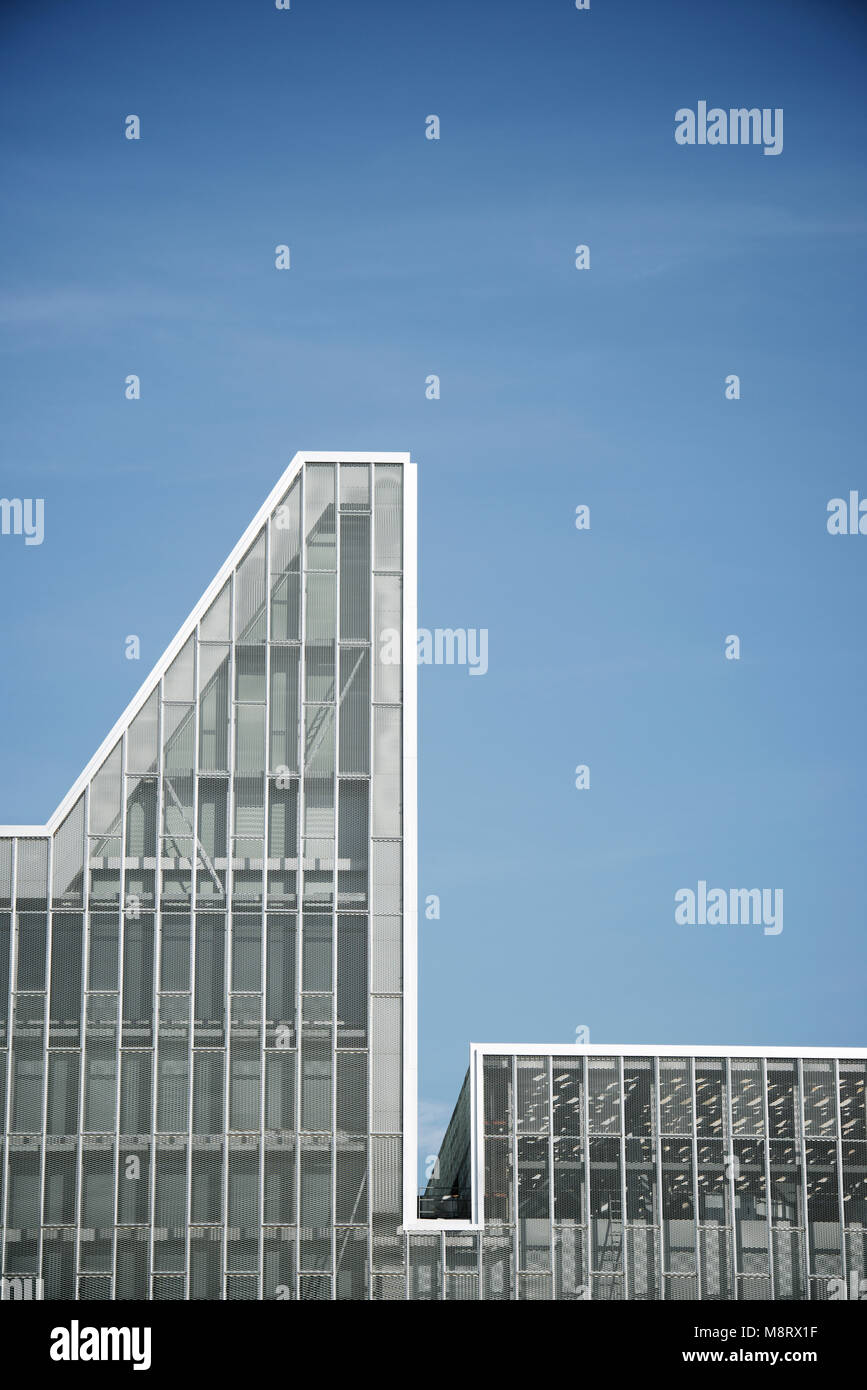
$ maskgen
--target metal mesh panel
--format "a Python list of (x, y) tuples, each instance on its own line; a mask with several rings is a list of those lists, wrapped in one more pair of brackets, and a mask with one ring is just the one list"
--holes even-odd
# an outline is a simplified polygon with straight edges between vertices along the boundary
[(48, 1055), (46, 1132), (50, 1135), (76, 1135), (78, 1128), (79, 1077), (80, 1054), (75, 1052), (53, 1052)]
[(842, 1173), (843, 1225), (849, 1227), (867, 1227), (867, 1145), (864, 1141), (844, 1140), (841, 1145), (842, 1153)]
[[(769, 1278), (751, 1277), (738, 1277), (737, 1282), (737, 1295), (739, 1301), (766, 1301), (771, 1298), (771, 1284)], [(693, 1293), (690, 1297), (696, 1297)]]
[(551, 1276), (521, 1274), (518, 1278), (518, 1298), (523, 1301), (550, 1301), (554, 1298), (553, 1280)]
[(405, 1275), (383, 1274), (375, 1274), (372, 1278), (372, 1301), (403, 1301), (406, 1297)]
[(332, 1175), (330, 1147), (326, 1141), (302, 1139), (300, 1162), (299, 1259), (300, 1268), (308, 1272), (331, 1269), (331, 1233), (332, 1217), (331, 1194)]
[(336, 1260), (335, 1297), (339, 1300), (363, 1300), (367, 1298), (369, 1285), (369, 1266), (367, 1244), (367, 1231), (362, 1229), (337, 1229), (336, 1236)]
[(401, 1223), (402, 1197), (402, 1140), (398, 1137), (375, 1136), (371, 1140), (371, 1204), (374, 1232), (390, 1233), (396, 1230)]
[(409, 1299), (416, 1301), (434, 1301), (442, 1298), (442, 1276), (440, 1236), (436, 1234), (425, 1236), (411, 1234), (408, 1239), (408, 1255), (409, 1265), (408, 1278)]
[(725, 1060), (720, 1058), (698, 1058), (695, 1062), (696, 1119), (697, 1135), (712, 1138), (723, 1138), (728, 1132), (726, 1065)]
[(184, 1268), (185, 1247), (185, 1230), (187, 1210), (186, 1195), (187, 1149), (185, 1144), (171, 1140), (157, 1140), (155, 1186), (153, 1264), (155, 1272), (182, 1272)]
[(402, 748), (402, 727), (400, 707), (375, 706), (374, 711), (374, 734), (372, 790), (372, 832), (373, 836), (396, 837), (401, 834), (402, 823), (401, 776)]
[(265, 533), (263, 528), (239, 564), (235, 574), (234, 592), (235, 600), (235, 641), (263, 641), (265, 634), (264, 614), (265, 596)]
[(399, 993), (402, 989), (402, 918), (398, 916), (389, 917), (376, 915), (371, 920), (371, 977), (370, 988), (373, 993)]
[(672, 1135), (686, 1135), (691, 1133), (693, 1125), (690, 1063), (688, 1059), (660, 1058), (659, 1063), (659, 1089), (660, 1133)]
[(48, 904), (48, 839), (26, 838), (18, 839), (17, 860), (17, 884), (16, 899), (20, 911), (46, 909)]
[(53, 870), (53, 887), (52, 894), (55, 907), (64, 906), (76, 907), (82, 905), (84, 886), (85, 849), (85, 828), (84, 797), (83, 794), (54, 835)]
[(560, 1058), (555, 1057), (552, 1062), (553, 1116), (553, 1134), (565, 1136), (579, 1136), (583, 1127), (583, 1110), (584, 1062), (583, 1058), (566, 1057)]
[(47, 949), (47, 934), (48, 918), (46, 913), (27, 912), (17, 914), (17, 990), (22, 991), (40, 991), (45, 989)]
[(365, 916), (340, 914), (337, 921), (337, 1046), (358, 1048), (367, 1046), (368, 961), (368, 920)]
[(520, 1269), (550, 1269), (550, 1247), (551, 1231), (549, 1197), (548, 1146), (546, 1139), (520, 1137), (517, 1145), (519, 1264)]
[(842, 1274), (842, 1231), (840, 1223), (838, 1184), (837, 1149), (833, 1140), (813, 1140), (806, 1142), (807, 1211), (810, 1246), (810, 1268), (814, 1275), (838, 1276)]
[(368, 640), (370, 631), (370, 516), (359, 514), (342, 514), (340, 521), (340, 634), (342, 639)]
[(733, 1144), (737, 1265), (740, 1274), (767, 1274), (769, 1270), (769, 1239), (765, 1169), (765, 1148), (763, 1140), (735, 1140)]
[(367, 1080), (368, 1054), (360, 1052), (338, 1054), (336, 1059), (337, 1075), (336, 1121), (338, 1132), (350, 1134), (364, 1134), (368, 1131)]
[(154, 922), (151, 914), (144, 914), (137, 921), (128, 916), (124, 920), (123, 994), (122, 998), (123, 1044), (136, 1047), (151, 1045), (153, 1034), (154, 990)]
[(199, 1135), (220, 1134), (223, 1128), (224, 1078), (225, 1052), (195, 1051), (193, 1055), (193, 1108), (192, 1123), (193, 1133)]
[(79, 1254), (80, 1269), (87, 1271), (111, 1272), (112, 1267), (112, 1242), (114, 1222), (114, 1175), (115, 1159), (113, 1145), (96, 1141), (86, 1142), (81, 1161), (81, 1205), (80, 1214), (81, 1234)]
[(805, 1059), (803, 1063), (804, 1121), (806, 1135), (827, 1138), (835, 1137), (837, 1130), (834, 1079), (834, 1065), (832, 1061), (820, 1059)]
[(189, 1299), (194, 1300), (219, 1300), (222, 1296), (221, 1233), (217, 1228), (194, 1228), (190, 1229), (190, 1260)]
[(762, 1135), (764, 1131), (764, 1097), (762, 1087), (762, 1071), (760, 1059), (730, 1058), (732, 1125), (733, 1135)]
[(512, 1200), (513, 1186), (511, 1142), (507, 1136), (503, 1138), (486, 1138), (485, 1143), (485, 1222), (510, 1221), (512, 1216)]
[(339, 677), (340, 699), (339, 766), (340, 773), (367, 774), (370, 769), (370, 654), (367, 648), (341, 647)]
[(297, 998), (296, 987), (296, 956), (297, 922), (295, 915), (269, 913), (267, 920), (267, 938), (265, 996), (266, 1045), (286, 1048), (295, 1046), (295, 1035)]
[(75, 1223), (76, 1189), (76, 1148), (72, 1144), (66, 1149), (50, 1149), (45, 1153), (44, 1177), (43, 1222), (48, 1225), (71, 1225)]
[(655, 1130), (654, 1058), (625, 1058), (624, 1063), (624, 1112), (625, 1135), (630, 1136), (651, 1136)]
[(223, 1187), (224, 1165), (223, 1143), (218, 1137), (208, 1138), (194, 1138), (192, 1142), (191, 1167), (191, 1220), (198, 1223), (219, 1222), (223, 1214)]
[(374, 1132), (399, 1132), (402, 1126), (402, 1004), (399, 998), (373, 996), (370, 1001), (371, 1019), (371, 1127)]
[(258, 1284), (258, 1275), (227, 1275), (226, 1282), (226, 1300), (231, 1301), (255, 1301), (259, 1299)]
[(616, 1058), (598, 1057), (588, 1057), (587, 1062), (588, 1123), (590, 1133), (598, 1135), (619, 1133), (621, 1128), (619, 1063)]
[(600, 1272), (622, 1270), (622, 1244), (623, 1232), (619, 1142), (614, 1139), (597, 1137), (589, 1140), (589, 1150), (591, 1241), (591, 1269)]
[(120, 1141), (119, 1148), (117, 1207), (117, 1219), (119, 1223), (130, 1225), (147, 1223), (149, 1218), (150, 1177), (151, 1159), (149, 1142), (145, 1137), (136, 1142)]
[[(78, 1283), (78, 1301), (105, 1301), (111, 1299), (112, 1280), (110, 1275), (99, 1277), (80, 1277)], [(177, 1296), (182, 1297), (183, 1281), (178, 1281), (181, 1287), (181, 1293)]]
[(116, 1237), (115, 1296), (117, 1300), (143, 1301), (148, 1299), (148, 1232), (144, 1230), (136, 1230), (128, 1228), (118, 1228)]
[(270, 525), (270, 558), (272, 590), (271, 629), (272, 640), (286, 640), (297, 636), (299, 619), (297, 589), (297, 576), (300, 565), (301, 533), (300, 518), (301, 486), (297, 478), (277, 508)]
[(774, 1284), (773, 1296), (777, 1299), (790, 1300), (806, 1300), (808, 1295), (806, 1273), (806, 1257), (804, 1232), (784, 1229), (775, 1229), (772, 1233)]
[[(81, 914), (54, 913), (52, 927), (52, 957), (50, 987), (50, 1046), (80, 1046), (82, 972), (82, 950), (83, 918)], [(5, 1016), (5, 987), (2, 996), (2, 1011)], [(108, 987), (117, 989), (115, 966), (115, 979)], [(19, 981), (22, 975), (19, 965)], [(25, 948), (30, 949), (25, 941)]]
[(696, 1269), (696, 1236), (693, 1192), (692, 1145), (672, 1137), (661, 1142), (662, 1177), (663, 1258), (665, 1272), (670, 1273), (693, 1273)]
[(271, 650), (269, 716), (270, 720), (269, 745), (270, 758), (269, 767), (273, 773), (283, 768), (296, 773), (299, 767), (299, 677), (300, 653), (298, 648), (282, 648), (274, 646)]
[(517, 1062), (517, 1090), (516, 1103), (517, 1133), (545, 1134), (549, 1131), (549, 1116), (548, 1064), (546, 1058), (532, 1057), (518, 1057)]
[(262, 1296), (265, 1301), (275, 1300), (282, 1301), (295, 1300), (295, 1247), (296, 1231), (287, 1228), (265, 1230), (263, 1242), (263, 1275)]
[(472, 1234), (456, 1234), (445, 1232), (445, 1263), (446, 1271), (450, 1273), (468, 1272), (477, 1273), (479, 1256), (478, 1237)]
[(7, 1042), (9, 1011), (10, 954), (12, 926), (12, 918), (10, 912), (1, 912), (0, 917), (0, 1045), (5, 1046)]
[(295, 1077), (296, 1055), (294, 1051), (279, 1051), (265, 1053), (265, 1129), (271, 1131), (292, 1130), (295, 1126)]
[(626, 1194), (627, 1202), (626, 1221), (637, 1224), (658, 1224), (659, 1220), (656, 1155), (653, 1141), (649, 1139), (628, 1138), (626, 1142)]
[(729, 1199), (729, 1165), (723, 1140), (701, 1139), (698, 1143), (698, 1169), (697, 1176), (698, 1198), (698, 1219), (700, 1223), (730, 1226), (732, 1222)]
[(306, 1275), (302, 1274), (299, 1279), (299, 1299), (304, 1300), (331, 1300), (331, 1279), (329, 1275)]
[(702, 1294), (704, 1300), (729, 1300), (734, 1298), (732, 1235), (731, 1230), (716, 1227), (700, 1229), (699, 1234), (700, 1267)]
[(301, 1130), (313, 1132), (328, 1132), (332, 1126), (332, 1070), (334, 1061), (330, 1029), (312, 1025), (306, 1027), (302, 1038), (301, 1059)]
[(304, 510), (305, 562), (307, 568), (334, 570), (336, 565), (335, 542), (335, 465), (309, 462), (305, 467), (304, 480)]
[(392, 841), (373, 841), (371, 847), (371, 905), (373, 912), (384, 915), (396, 915), (402, 911), (401, 893), (402, 877), (402, 847), (400, 843)]
[(399, 703), (402, 697), (402, 584), (400, 576), (376, 574), (374, 578), (374, 640), (373, 663), (373, 700), (380, 703)]
[(368, 1220), (367, 1188), (367, 1142), (362, 1139), (352, 1141), (341, 1138), (338, 1143), (336, 1153), (336, 1170), (335, 1221), (339, 1224), (359, 1224)]
[(485, 1300), (508, 1300), (515, 1298), (515, 1289), (513, 1259), (513, 1244), (511, 1233), (497, 1234), (491, 1231), (485, 1231), (481, 1238), (482, 1278), (482, 1288), (481, 1297)]
[(296, 1222), (295, 1205), (295, 1134), (269, 1138), (265, 1141), (263, 1211), (263, 1221), (269, 1224), (291, 1225)]
[(402, 469), (400, 465), (377, 464), (374, 469), (375, 555), (373, 564), (376, 570), (399, 570), (402, 562)]
[(770, 1136), (795, 1137), (800, 1134), (800, 1106), (797, 1067), (797, 1062), (792, 1059), (776, 1059), (767, 1063), (767, 1099)]
[(339, 779), (338, 823), (338, 905), (344, 907), (366, 908), (367, 904), (368, 834), (368, 786), (367, 781)]
[(259, 1259), (260, 1209), (259, 1174), (259, 1145), (257, 1140), (230, 1138), (229, 1149), (226, 1269), (232, 1272), (249, 1272), (258, 1269)]
[(46, 1229), (43, 1233), (42, 1277), (44, 1282), (43, 1294), (46, 1300), (74, 1301), (76, 1294), (75, 1261), (75, 1230)]
[(840, 1059), (839, 1064), (839, 1080), (841, 1131), (843, 1138), (849, 1140), (867, 1140), (867, 1103), (864, 1098), (867, 1086), (867, 1061), (856, 1059)]
[(659, 1280), (658, 1231), (643, 1227), (633, 1227), (626, 1230), (626, 1246), (628, 1277), (627, 1284), (627, 1295), (629, 1299), (642, 1301), (656, 1300), (660, 1297)]
[(477, 1301), (480, 1296), (479, 1275), (465, 1273), (447, 1274), (445, 1281), (445, 1296), (448, 1301)]
[(199, 643), (200, 710), (199, 719), (199, 768), (204, 771), (224, 771), (228, 770), (229, 702), (231, 671), (231, 649), (226, 645), (207, 644)]

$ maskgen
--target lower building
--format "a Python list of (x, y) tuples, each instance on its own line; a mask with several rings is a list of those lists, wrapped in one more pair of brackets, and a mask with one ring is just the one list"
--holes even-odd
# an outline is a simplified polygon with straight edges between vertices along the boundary
[[(412, 1299), (649, 1300), (834, 1300), (864, 1297), (867, 1292), (867, 1135), (865, 1128), (866, 1050), (562, 1046), (528, 1047), (473, 1045), (470, 1069), (421, 1208), (440, 1217), (436, 1235), (409, 1234), (407, 1297)], [(451, 1219), (464, 1204), (472, 1215), (465, 1221)]]

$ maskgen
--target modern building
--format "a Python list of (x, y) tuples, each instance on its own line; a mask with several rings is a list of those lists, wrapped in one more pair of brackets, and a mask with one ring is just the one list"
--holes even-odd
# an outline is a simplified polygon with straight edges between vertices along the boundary
[(298, 454), (128, 708), (45, 826), (0, 826), (0, 1239), (4, 1296), (30, 1289), (49, 1299), (829, 1298), (865, 1267), (865, 1072), (867, 1052), (611, 1047), (477, 1047), (428, 1191), (418, 1201), (416, 1139), (416, 473), (408, 454)]

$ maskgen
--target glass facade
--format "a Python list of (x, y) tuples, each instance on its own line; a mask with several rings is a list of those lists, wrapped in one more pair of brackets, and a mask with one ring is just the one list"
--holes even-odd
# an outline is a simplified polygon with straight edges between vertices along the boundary
[(415, 1115), (415, 669), (405, 675), (400, 649), (415, 627), (415, 467), (404, 460), (319, 455), (296, 459), (132, 706), (47, 827), (0, 827), (0, 1248), (4, 1281), (41, 1281), (46, 1300), (829, 1299), (867, 1274), (866, 1053), (724, 1054), (472, 1048), (470, 1068), (427, 1190), (416, 1206), (414, 1134), (405, 1153), (404, 1115)]
[[(526, 1055), (474, 1048), (478, 1105), (479, 1233), (409, 1234), (410, 1297), (569, 1300), (834, 1300), (855, 1297), (867, 1273), (867, 1129), (865, 1125), (866, 1056), (861, 1055), (681, 1055), (641, 1048), (642, 1056), (577, 1049), (563, 1054)], [(461, 1153), (472, 1144), (470, 1111), (459, 1104), (447, 1134), (449, 1154)], [(463, 1123), (463, 1144), (454, 1131)]]
[(187, 625), (162, 670), (52, 833), (0, 833), (0, 1237), (3, 1275), (42, 1278), (45, 1299), (246, 1299), (390, 1297), (405, 1268), (402, 1217), (403, 682), (399, 654), (375, 662), (383, 629), (402, 629), (405, 467), (399, 463), (322, 461), (317, 457), (290, 469), (285, 487)]

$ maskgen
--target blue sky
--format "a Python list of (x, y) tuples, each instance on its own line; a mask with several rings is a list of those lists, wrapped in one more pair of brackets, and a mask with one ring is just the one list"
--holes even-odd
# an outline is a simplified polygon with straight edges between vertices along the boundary
[[(441, 919), (421, 928), (421, 1077), (426, 1145), (457, 1095), (470, 1041), (571, 1041), (582, 1023), (594, 1042), (856, 1045), (865, 1043), (865, 537), (829, 537), (826, 502), (867, 486), (864, 458), (865, 20), (858, 6), (841, 3), (603, 3), (579, 14), (567, 1), (423, 4), (297, 0), (287, 13), (264, 1), (45, 4), (3, 9), (6, 70), (0, 101), (6, 158), (2, 294), (3, 495), (46, 498), (46, 542), (39, 548), (1, 537), (0, 820), (44, 821), (94, 751), (297, 449), (409, 449), (420, 465), (420, 624), (489, 629), (489, 674), (434, 667), (420, 670), (421, 893), (441, 896)], [(676, 145), (673, 113), (698, 104), (784, 108), (784, 152)], [(785, 929), (677, 927), (673, 894), (701, 879), (721, 887), (783, 887)], [(142, 664), (123, 659), (128, 632), (142, 636)], [(292, 271), (274, 271), (274, 246), (291, 245)], [(142, 400), (124, 401), (126, 374), (141, 375)], [(122, 138), (127, 113), (141, 116), (141, 141)], [(591, 246), (591, 270), (574, 270), (575, 244)], [(740, 374), (741, 400), (724, 400), (724, 376)], [(741, 661), (723, 659), (728, 633), (741, 636)], [(572, 525), (578, 503), (591, 505), (591, 531)], [(576, 764), (590, 764), (591, 790), (574, 789)], [(423, 138), (429, 113), (441, 117), (441, 140)], [(429, 373), (441, 376), (441, 400), (424, 399)]]

